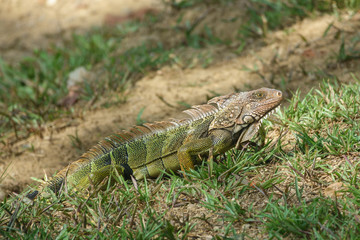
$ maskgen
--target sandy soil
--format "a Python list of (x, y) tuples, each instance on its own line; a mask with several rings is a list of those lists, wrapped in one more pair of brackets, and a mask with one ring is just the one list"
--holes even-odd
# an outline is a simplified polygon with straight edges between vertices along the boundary
[[(158, 97), (160, 96), (175, 107), (179, 101), (195, 104), (205, 103), (208, 96), (213, 96), (212, 91), (223, 95), (236, 89), (245, 90), (264, 86), (282, 88), (281, 77), (286, 83), (286, 96), (290, 96), (289, 90), (301, 88), (303, 92), (314, 86), (318, 86), (319, 79), (335, 75), (340, 81), (347, 82), (352, 81), (351, 71), (359, 73), (360, 67), (359, 61), (350, 61), (340, 64), (335, 60), (342, 40), (338, 36), (339, 30), (347, 43), (360, 32), (360, 13), (354, 16), (344, 13), (340, 21), (332, 16), (324, 16), (299, 22), (291, 27), (291, 31), (280, 31), (272, 33), (267, 37), (266, 44), (240, 57), (218, 63), (207, 68), (183, 69), (175, 65), (165, 67), (144, 77), (128, 92), (127, 102), (119, 107), (114, 107), (87, 112), (84, 117), (67, 122), (66, 127), (56, 127), (57, 122), (48, 123), (44, 130), (44, 139), (34, 136), (17, 144), (14, 148), (20, 149), (26, 146), (33, 146), (34, 151), (24, 151), (17, 155), (0, 161), (0, 173), (9, 166), (6, 177), (0, 187), (0, 198), (12, 191), (19, 191), (32, 182), (31, 177), (42, 178), (45, 172), (48, 176), (61, 169), (82, 153), (72, 145), (69, 136), (78, 136), (82, 143), (82, 149), (86, 150), (102, 138), (119, 129), (125, 129), (134, 124), (140, 109), (145, 108), (142, 118), (148, 121), (160, 120), (174, 115), (180, 110), (167, 105)], [(153, 8), (157, 1), (117, 1), (113, 0), (103, 1), (61, 1), (61, 8), (56, 8), (45, 1), (27, 1), (27, 5), (21, 1), (3, 1), (0, 10), (0, 45), (2, 54), (9, 61), (13, 61), (29, 54), (34, 47), (43, 47), (50, 43), (54, 43), (57, 35), (65, 35), (75, 31), (84, 31), (90, 26), (103, 24), (108, 14), (120, 15), (141, 9)], [(323, 36), (331, 22), (334, 26)], [(39, 29), (36, 35), (29, 28)], [(270, 80), (273, 75), (277, 79), (274, 83)], [(249, 71), (244, 68), (254, 69), (257, 65), (257, 70)], [(45, 23), (44, 18), (52, 19)], [(77, 14), (70, 14), (73, 10)], [(9, 35), (3, 37), (5, 32)]]
[(66, 0), (31, 0), (27, 1), (17, 0), (0, 0), (0, 52), (2, 57), (7, 60), (15, 62), (29, 55), (37, 48), (45, 48), (51, 44), (63, 45), (64, 41), (70, 38), (73, 33), (82, 33), (95, 26), (100, 26), (104, 24), (113, 24), (131, 17), (139, 17), (148, 10), (161, 8), (161, 0), (139, 0), (135, 1), (131, 0), (78, 0), (74, 1)]

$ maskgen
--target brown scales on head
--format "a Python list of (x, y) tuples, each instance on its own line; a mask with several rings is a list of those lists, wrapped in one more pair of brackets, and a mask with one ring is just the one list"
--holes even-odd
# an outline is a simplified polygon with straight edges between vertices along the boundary
[(208, 103), (211, 104), (216, 104), (220, 110), (212, 123), (210, 124), (209, 131), (216, 129), (232, 128), (233, 135), (237, 133), (241, 130), (243, 132), (238, 139), (235, 147), (238, 148), (242, 142), (249, 141), (257, 132), (261, 124), (261, 120), (274, 110), (275, 108), (279, 106), (283, 99), (282, 92), (274, 89), (262, 88), (257, 90), (235, 94), (235, 93), (211, 99)]
[(277, 90), (263, 88), (261, 89), (237, 94), (233, 93), (228, 95), (214, 98), (209, 101), (208, 104), (216, 104), (220, 110), (219, 114), (218, 112), (219, 117), (214, 120), (210, 125), (210, 129), (231, 127), (236, 124), (240, 125), (243, 124), (249, 124), (258, 121), (268, 113), (278, 106), (279, 106), (282, 100), (282, 92)]

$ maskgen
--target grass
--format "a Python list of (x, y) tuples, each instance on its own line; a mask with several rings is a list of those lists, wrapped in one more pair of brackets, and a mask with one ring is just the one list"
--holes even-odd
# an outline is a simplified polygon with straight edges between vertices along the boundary
[[(353, 203), (358, 197), (357, 192), (358, 184), (356, 180), (358, 176), (357, 165), (360, 150), (358, 146), (360, 133), (358, 121), (360, 112), (358, 106), (359, 98), (357, 93), (360, 89), (359, 85), (340, 86), (323, 83), (320, 89), (308, 94), (300, 101), (298, 93), (291, 102), (289, 106), (280, 116), (288, 129), (295, 134), (294, 144), (290, 152), (280, 151), (279, 158), (288, 163), (288, 176), (293, 179), (293, 188), (295, 193), (292, 201), (287, 194), (282, 195), (282, 199), (270, 199), (269, 203), (258, 217), (265, 218), (264, 223), (271, 236), (278, 238), (289, 235), (306, 236), (310, 238), (325, 239), (329, 237), (333, 239), (351, 239), (358, 234), (360, 229), (357, 217), (359, 210), (358, 205)], [(330, 187), (333, 182), (341, 184), (342, 188), (338, 190), (340, 193), (332, 192), (334, 199), (324, 195), (324, 190)], [(304, 196), (307, 185), (313, 185), (323, 188), (320, 192), (315, 193), (316, 197)], [(340, 164), (335, 170), (334, 166), (335, 161)]]
[[(318, 239), (354, 239), (360, 232), (358, 215), (360, 211), (358, 174), (360, 150), (358, 145), (360, 133), (358, 123), (360, 113), (358, 109), (360, 85), (340, 85), (324, 82), (318, 90), (313, 90), (302, 98), (297, 92), (290, 102), (289, 106), (278, 113), (278, 120), (266, 121), (268, 135), (275, 132), (283, 132), (280, 138), (269, 139), (259, 151), (250, 148), (245, 151), (231, 151), (221, 157), (221, 163), (213, 162), (211, 168), (205, 163), (188, 173), (188, 180), (174, 174), (166, 174), (154, 180), (146, 180), (132, 185), (116, 174), (112, 177), (116, 183), (113, 187), (104, 181), (105, 190), (100, 192), (98, 188), (90, 187), (88, 196), (63, 193), (58, 197), (52, 194), (47, 198), (42, 198), (32, 203), (26, 203), (15, 198), (7, 199), (1, 204), (0, 219), (0, 232), (4, 237), (13, 238), (90, 238), (94, 237), (102, 239), (112, 236), (134, 239), (164, 238), (173, 239), (211, 235), (217, 238), (230, 238), (262, 236), (279, 239), (284, 237)], [(332, 190), (333, 183), (341, 183), (341, 188)]]

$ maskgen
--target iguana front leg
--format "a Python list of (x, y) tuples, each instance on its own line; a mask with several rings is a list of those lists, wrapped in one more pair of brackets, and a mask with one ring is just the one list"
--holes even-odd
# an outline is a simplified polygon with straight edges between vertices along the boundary
[(194, 167), (193, 157), (209, 152), (211, 148), (214, 155), (215, 154), (219, 154), (224, 152), (231, 148), (234, 144), (232, 138), (231, 132), (226, 130), (218, 129), (220, 130), (215, 130), (210, 133), (207, 137), (198, 139), (192, 139), (186, 140), (183, 144), (179, 149), (177, 153), (179, 162), (180, 163), (180, 167), (182, 171), (193, 169)]

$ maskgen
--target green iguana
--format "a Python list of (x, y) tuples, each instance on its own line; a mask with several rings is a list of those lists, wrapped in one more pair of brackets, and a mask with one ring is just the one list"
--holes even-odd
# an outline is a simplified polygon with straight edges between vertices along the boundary
[[(57, 173), (45, 186), (58, 193), (66, 178), (66, 182), (68, 187), (79, 189), (89, 186), (90, 182), (95, 184), (101, 182), (114, 168), (128, 180), (132, 175), (135, 179), (141, 179), (145, 177), (157, 177), (163, 169), (175, 171), (180, 169), (183, 171), (192, 169), (199, 160), (199, 156), (207, 157), (211, 154), (218, 155), (234, 147), (238, 148), (249, 141), (257, 133), (263, 118), (279, 106), (283, 98), (281, 91), (265, 88), (252, 91), (230, 94), (210, 99), (207, 104), (196, 106), (183, 112), (187, 116), (182, 119), (143, 124), (142, 126), (136, 126), (127, 131), (122, 131), (107, 137), (81, 156), (78, 160), (72, 163), (66, 168)], [(39, 192), (34, 191), (27, 196), (33, 200)]]

